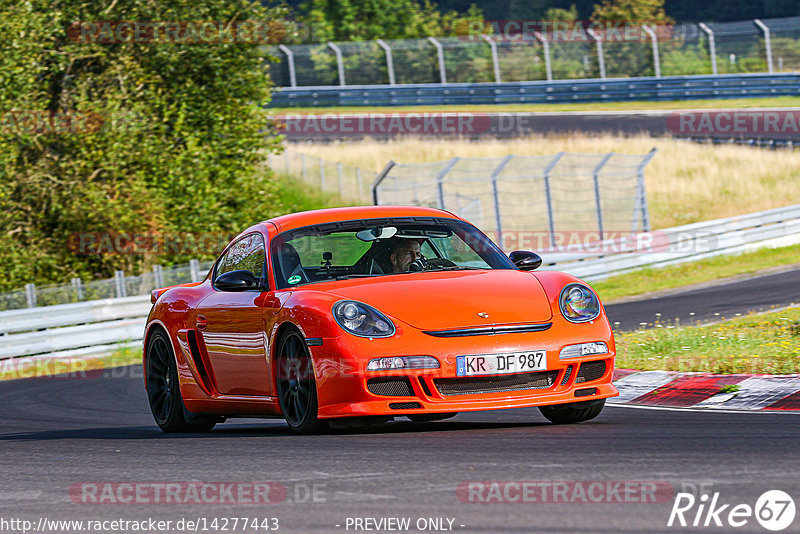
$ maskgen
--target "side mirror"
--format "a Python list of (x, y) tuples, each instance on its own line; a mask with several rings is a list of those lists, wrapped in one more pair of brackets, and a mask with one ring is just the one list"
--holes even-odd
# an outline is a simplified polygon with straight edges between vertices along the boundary
[(254, 289), (258, 289), (261, 284), (261, 280), (253, 275), (249, 270), (233, 270), (220, 275), (214, 280), (214, 285), (218, 290), (225, 291), (242, 291)]
[(526, 271), (531, 271), (536, 269), (542, 265), (542, 259), (538, 254), (528, 251), (515, 251), (510, 253), (509, 257), (519, 270)]

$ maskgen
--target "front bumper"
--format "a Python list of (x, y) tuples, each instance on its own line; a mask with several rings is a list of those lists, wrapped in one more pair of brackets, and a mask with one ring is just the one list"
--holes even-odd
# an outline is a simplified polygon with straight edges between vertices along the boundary
[[(314, 359), (320, 418), (379, 415), (390, 416), (503, 409), (568, 403), (602, 399), (619, 395), (611, 382), (615, 353), (613, 338), (606, 319), (579, 325), (555, 325), (547, 331), (444, 339), (434, 338), (412, 328), (399, 329), (396, 337), (384, 339), (364, 339), (345, 334), (334, 338), (324, 338), (321, 345), (309, 347)], [(456, 356), (478, 354), (502, 354), (532, 350), (547, 350), (547, 371), (512, 375), (491, 375), (456, 377)], [(437, 358), (442, 366), (438, 369), (366, 371), (366, 364), (373, 357), (429, 355)], [(606, 354), (560, 359), (559, 352), (566, 345), (591, 341), (604, 341), (610, 351)], [(397, 389), (382, 388), (377, 395), (375, 386), (370, 390), (370, 380), (377, 378), (407, 378), (407, 387)], [(594, 365), (593, 373), (580, 372), (583, 363)], [(598, 373), (599, 362), (603, 362), (605, 369)]]

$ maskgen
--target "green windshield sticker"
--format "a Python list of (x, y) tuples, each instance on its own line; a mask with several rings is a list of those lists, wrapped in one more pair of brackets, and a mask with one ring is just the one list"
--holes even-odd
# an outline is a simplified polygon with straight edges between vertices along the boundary
[(287, 280), (289, 284), (296, 284), (301, 281), (301, 276), (299, 275), (294, 275), (290, 277)]

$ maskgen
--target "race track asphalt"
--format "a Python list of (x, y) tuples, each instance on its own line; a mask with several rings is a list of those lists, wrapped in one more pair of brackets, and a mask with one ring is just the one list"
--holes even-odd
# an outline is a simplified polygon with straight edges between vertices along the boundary
[[(150, 416), (139, 366), (130, 366), (83, 377), (41, 378), (0, 382), (0, 532), (16, 532), (2, 520), (143, 520), (218, 519), (217, 527), (204, 532), (223, 532), (221, 519), (237, 517), (279, 519), (279, 533), (379, 532), (348, 527), (348, 519), (410, 518), (413, 533), (418, 519), (441, 518), (452, 520), (452, 532), (676, 532), (704, 530), (666, 526), (678, 491), (719, 496), (719, 504), (754, 504), (766, 490), (779, 489), (800, 500), (800, 413), (731, 413), (608, 406), (596, 420), (576, 425), (552, 426), (533, 408), (462, 414), (453, 419), (434, 423), (412, 423), (402, 419), (380, 427), (314, 436), (292, 436), (282, 421), (233, 419), (208, 434), (167, 435), (160, 432)], [(692, 310), (698, 320), (797, 301), (800, 269), (675, 295), (607, 306), (611, 319), (631, 328), (661, 312), (663, 320), (687, 317)], [(128, 482), (155, 484), (170, 482), (273, 482), (286, 489), (286, 500), (269, 504), (215, 503), (84, 503), (81, 489)], [(637, 493), (602, 492), (615, 502), (586, 502), (579, 493), (567, 493), (568, 502), (476, 503), (456, 490), (472, 481), (535, 481), (552, 490), (562, 480), (586, 489), (594, 481), (603, 481), (605, 488), (646, 481), (657, 484), (656, 502), (637, 502)], [(736, 532), (766, 532), (754, 518)], [(726, 524), (706, 531), (731, 532)], [(485, 491), (512, 486), (486, 484)], [(790, 531), (798, 532), (800, 519), (796, 518)], [(541, 489), (529, 494), (538, 501)], [(685, 516), (691, 522), (696, 506)], [(74, 528), (59, 532), (81, 532)]]
[[(452, 518), (454, 532), (676, 532), (666, 527), (676, 492), (682, 489), (720, 495), (720, 502), (754, 504), (760, 493), (778, 488), (800, 499), (800, 416), (790, 413), (718, 413), (656, 410), (609, 406), (594, 421), (561, 427), (547, 423), (535, 408), (464, 414), (448, 421), (420, 424), (398, 421), (374, 429), (317, 436), (292, 436), (281, 420), (231, 420), (209, 434), (165, 435), (151, 422), (138, 366), (131, 366), (94, 378), (40, 378), (0, 383), (0, 518), (100, 520), (152, 518), (177, 521), (182, 518), (277, 517), (281, 532), (355, 532), (345, 527), (348, 518), (400, 518)], [(277, 482), (286, 487), (288, 498), (285, 502), (259, 505), (205, 504), (86, 504), (68, 491), (77, 484), (111, 482)], [(658, 502), (593, 503), (579, 502), (559, 503), (477, 503), (460, 501), (456, 491), (460, 484), (471, 481), (583, 481), (586, 488), (590, 481), (652, 481), (669, 491), (656, 494)], [(764, 532), (754, 519), (739, 532)], [(317, 503), (307, 498), (310, 488), (317, 492)]]
[(737, 313), (767, 310), (800, 303), (800, 267), (789, 270), (763, 276), (755, 276), (733, 282), (684, 291), (678, 291), (641, 300), (623, 302), (606, 305), (606, 311), (610, 321), (619, 323), (618, 330), (633, 330), (639, 328), (641, 322), (653, 323), (657, 320), (669, 324), (679, 322), (684, 325), (733, 317)]

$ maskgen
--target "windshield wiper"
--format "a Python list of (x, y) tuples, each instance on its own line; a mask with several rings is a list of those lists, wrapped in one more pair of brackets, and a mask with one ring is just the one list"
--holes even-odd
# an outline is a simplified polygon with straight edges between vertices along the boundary
[(369, 274), (357, 274), (355, 273), (353, 274), (337, 275), (335, 279), (338, 281), (339, 280), (344, 280), (352, 278), (363, 278), (377, 276), (381, 276), (381, 273)]
[(457, 265), (453, 266), (447, 266), (437, 267), (430, 269), (425, 270), (432, 271), (444, 271), (467, 270), (486, 270), (490, 268), (486, 267), (466, 266), (460, 266)]

